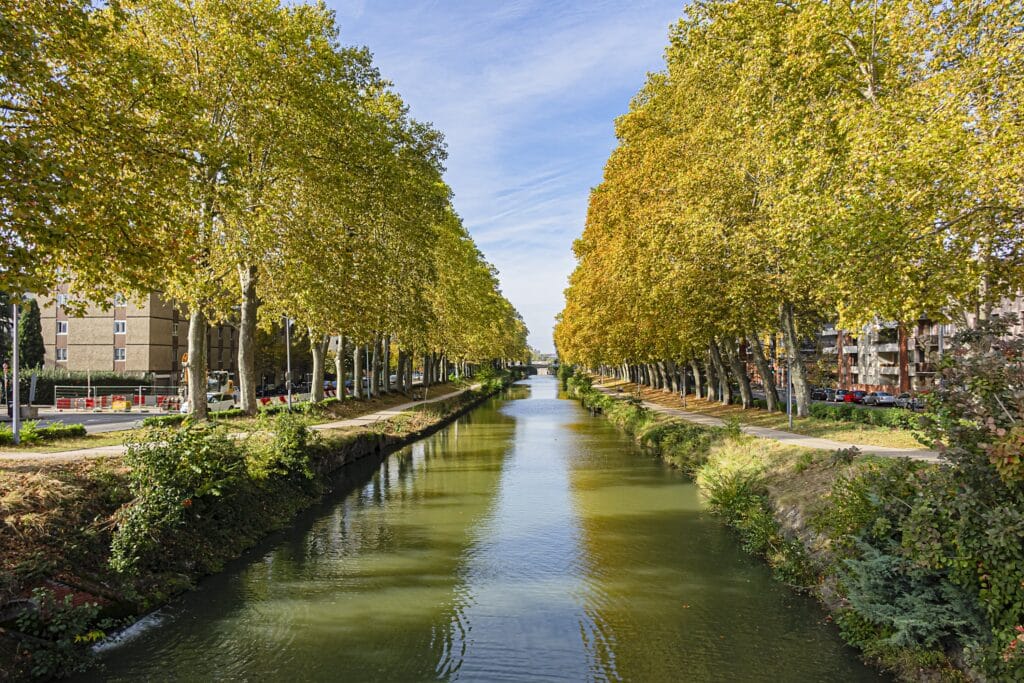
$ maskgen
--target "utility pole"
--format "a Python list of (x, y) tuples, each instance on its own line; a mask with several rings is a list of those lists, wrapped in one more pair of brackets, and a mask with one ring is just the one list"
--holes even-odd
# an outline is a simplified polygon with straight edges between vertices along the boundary
[(291, 412), (292, 404), (291, 362), (290, 345), (290, 328), (291, 322), (289, 317), (285, 315), (286, 347), (286, 378), (287, 404), (289, 412)]
[(12, 303), (13, 338), (12, 353), (12, 401), (13, 405), (12, 414), (12, 424), (13, 442), (17, 446), (20, 442), (20, 405), (19, 386), (20, 382), (19, 369), (19, 359), (18, 320), (19, 308), (17, 303)]

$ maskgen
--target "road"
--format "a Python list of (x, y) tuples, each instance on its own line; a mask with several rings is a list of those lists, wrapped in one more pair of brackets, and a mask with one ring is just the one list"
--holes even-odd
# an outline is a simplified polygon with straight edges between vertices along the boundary
[[(41, 428), (55, 423), (72, 424), (81, 424), (85, 426), (88, 433), (100, 433), (125, 430), (140, 426), (142, 419), (150, 415), (161, 414), (156, 412), (148, 413), (93, 413), (71, 412), (58, 412), (54, 410), (40, 410), (38, 420)], [(5, 422), (9, 422), (5, 417)]]

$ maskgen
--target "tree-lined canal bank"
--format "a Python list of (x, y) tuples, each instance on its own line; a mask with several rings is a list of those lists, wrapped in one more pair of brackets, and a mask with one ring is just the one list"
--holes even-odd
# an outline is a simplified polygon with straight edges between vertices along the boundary
[(659, 460), (639, 453), (631, 440), (572, 401), (557, 399), (555, 380), (541, 376), (509, 390), (508, 400), (494, 399), (430, 437), (384, 460), (377, 469), (353, 468), (339, 494), (250, 561), (211, 579), (155, 616), (154, 624), (106, 652), (96, 680), (280, 679), (315, 680), (791, 680), (880, 680), (840, 640), (815, 603), (774, 582), (765, 566), (744, 554), (733, 535), (719, 522), (702, 511), (695, 486)]

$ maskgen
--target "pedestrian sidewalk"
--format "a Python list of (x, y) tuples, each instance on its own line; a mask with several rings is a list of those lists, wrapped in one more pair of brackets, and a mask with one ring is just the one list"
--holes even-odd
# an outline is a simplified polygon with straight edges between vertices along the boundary
[[(937, 450), (911, 449), (858, 444), (802, 435), (787, 431), (751, 425), (741, 425), (741, 431), (749, 435), (774, 440), (789, 445), (822, 450), (836, 450), (856, 447), (861, 453), (889, 457), (903, 457), (930, 462), (939, 462)], [(654, 412), (683, 419), (687, 421), (711, 427), (725, 426), (725, 421), (716, 417), (669, 407), (648, 401), (643, 401), (642, 406)], [(626, 396), (596, 385), (595, 389), (613, 397)]]
[[(114, 457), (122, 455), (126, 449), (124, 445), (113, 445), (92, 448), (43, 453), (25, 451), (0, 453), (0, 461), (39, 461), (47, 463), (64, 463), (97, 458)], [(393, 418), (402, 413), (422, 405), (443, 401), (460, 395), (466, 391), (480, 385), (467, 388), (430, 398), (428, 389), (428, 399), (420, 401), (412, 401), (383, 410), (343, 420), (313, 425), (309, 429), (319, 431), (368, 426), (378, 422)], [(235, 436), (243, 436), (245, 433), (234, 433)]]

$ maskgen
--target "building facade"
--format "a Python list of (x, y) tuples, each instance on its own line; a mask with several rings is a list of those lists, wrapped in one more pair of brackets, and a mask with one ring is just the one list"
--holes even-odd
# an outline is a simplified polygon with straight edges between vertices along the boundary
[[(834, 359), (836, 388), (894, 392), (927, 391), (934, 385), (939, 360), (959, 328), (955, 324), (939, 323), (923, 318), (914, 324), (901, 326), (890, 322), (870, 325), (856, 333), (828, 326), (818, 335), (822, 357)], [(1017, 321), (1010, 329), (1011, 334), (1024, 334), (1024, 295), (1011, 299), (1005, 299), (991, 311), (993, 316), (1014, 315)], [(976, 321), (976, 316), (969, 314), (965, 323), (971, 327)]]
[[(188, 346), (188, 316), (158, 293), (150, 293), (135, 301), (118, 295), (106, 307), (90, 304), (82, 316), (70, 315), (65, 308), (68, 296), (66, 290), (59, 290), (51, 297), (39, 297), (43, 337), (45, 346), (45, 366), (76, 371), (111, 371), (138, 375), (151, 374), (156, 384), (177, 385), (181, 380), (181, 359)], [(207, 329), (207, 369), (235, 372), (237, 367), (237, 332), (232, 325), (220, 324)]]

